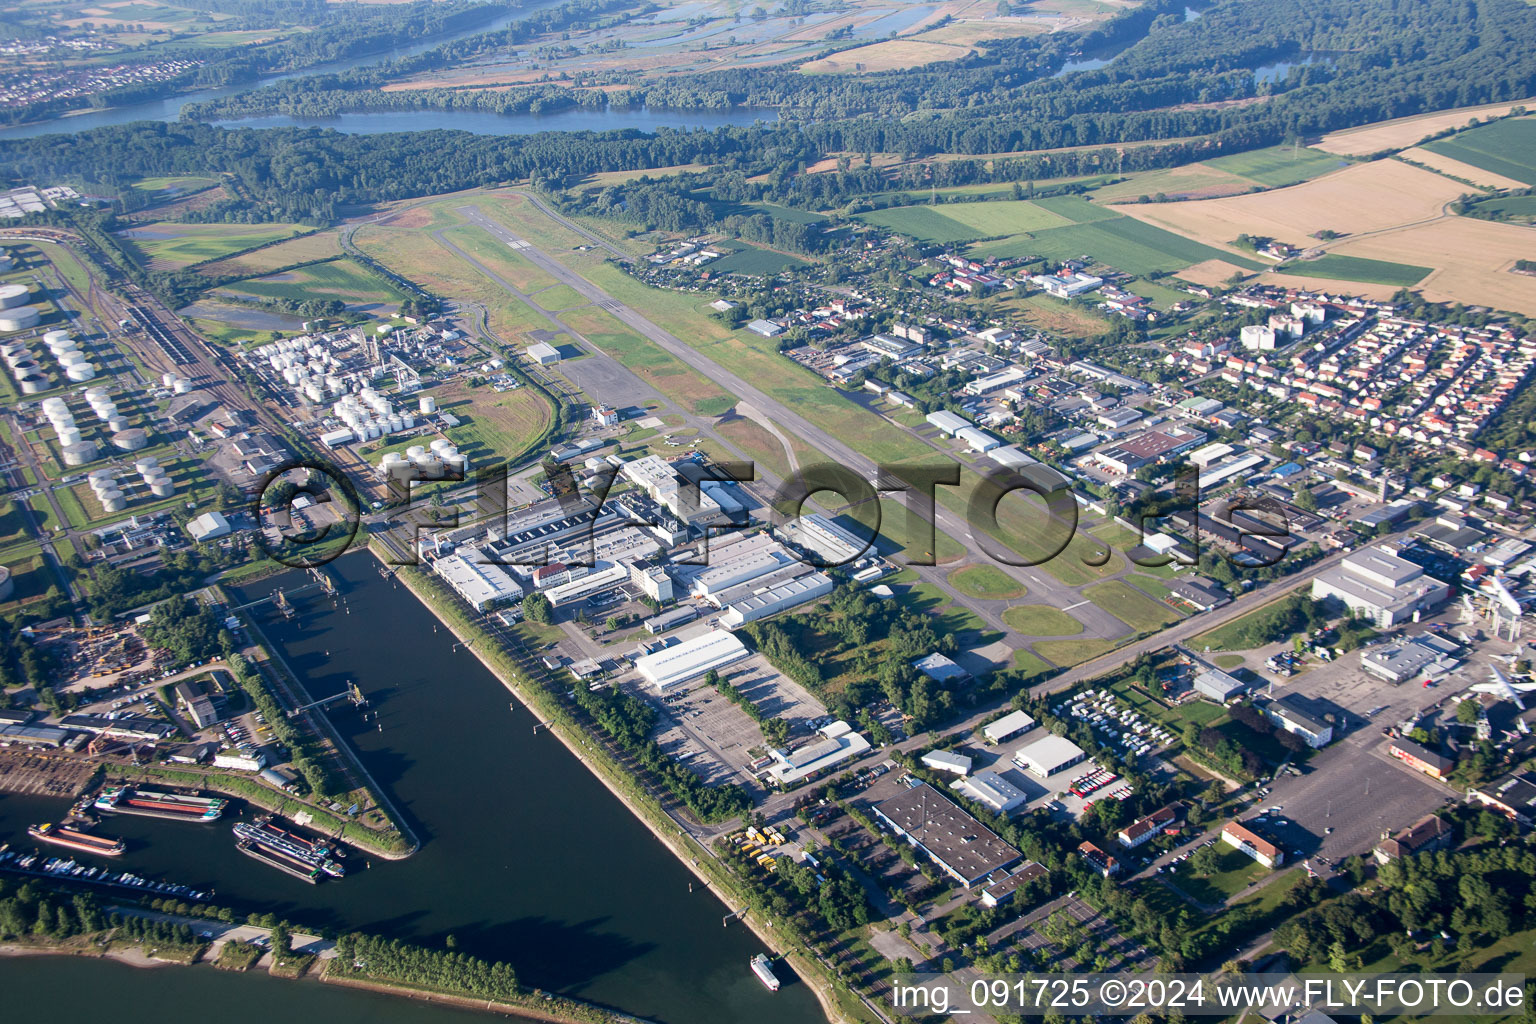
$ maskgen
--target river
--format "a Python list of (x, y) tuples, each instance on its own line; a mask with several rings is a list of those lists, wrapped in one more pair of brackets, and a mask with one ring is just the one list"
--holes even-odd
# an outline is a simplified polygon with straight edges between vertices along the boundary
[[(106, 832), (128, 839), (125, 868), (217, 891), (217, 902), (267, 909), (307, 925), (371, 931), (440, 947), (451, 934), (461, 951), (512, 962), (524, 982), (672, 1024), (793, 1024), (823, 1019), (813, 994), (781, 965), (784, 989), (769, 994), (749, 971), (748, 961), (763, 945), (739, 922), (723, 928), (724, 907), (547, 731), (534, 735), (529, 711), (509, 709), (509, 693), (470, 655), (453, 650), (453, 639), (403, 587), (381, 579), (371, 556), (354, 553), (331, 564), (342, 586), (342, 608), (324, 598), (298, 599), (299, 617), (262, 625), (316, 698), (339, 692), (354, 679), (369, 698), (383, 730), (344, 703), (332, 718), (423, 839), (422, 851), (402, 862), (377, 861), (365, 869), (354, 851), (347, 879), (313, 887), (255, 863), (236, 852), (227, 823), (203, 826), (124, 816), (110, 818)], [(222, 972), (169, 969), (154, 972), (152, 991), (160, 1005), (191, 1005), (205, 989), (238, 1000), (252, 982), (223, 979)], [(122, 974), (114, 964), (48, 968), (80, 974), (80, 982), (64, 985), (95, 1019), (118, 1015), (140, 983), (118, 993), (102, 982)], [(0, 840), (24, 843), (27, 823), (57, 819), (60, 801), (0, 796)], [(0, 989), (14, 992), (24, 978), (34, 985), (36, 961), (0, 960)], [(414, 1021), (423, 1009), (406, 1004), (376, 1019)], [(247, 599), (296, 581), (286, 576), (253, 588)], [(56, 1008), (44, 1020), (86, 1019), (87, 1011), (62, 1017)], [(328, 1000), (366, 997), (326, 992)]]
[[(590, 112), (570, 111), (541, 116), (527, 114), (503, 115), (482, 112), (429, 110), (348, 113), (326, 118), (267, 116), (218, 123), (243, 127), (326, 127), (349, 133), (400, 132), (455, 128), (483, 134), (516, 135), (558, 130), (605, 130), (632, 127), (650, 131), (660, 128), (691, 129), (751, 124), (760, 119), (774, 119), (778, 115), (772, 110), (608, 110)], [(101, 127), (145, 121), (173, 122), (179, 120), (183, 106), (245, 93), (262, 86), (311, 75), (334, 74), (420, 53), (451, 41), (501, 29), (536, 12), (559, 6), (565, 0), (527, 0), (518, 10), (480, 26), (438, 36), (386, 52), (339, 60), (294, 71), (265, 76), (257, 81), (214, 88), (100, 110), (89, 110), (33, 124), (0, 127), (0, 141), (61, 133), (74, 133)]]

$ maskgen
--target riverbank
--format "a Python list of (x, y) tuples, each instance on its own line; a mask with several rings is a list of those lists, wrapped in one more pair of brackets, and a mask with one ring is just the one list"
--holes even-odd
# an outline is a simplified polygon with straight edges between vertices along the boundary
[[(495, 647), (495, 641), (455, 608), (446, 595), (434, 593), (431, 580), (409, 567), (394, 567), (387, 560), (387, 552), (370, 542), (368, 549), (447, 630), (523, 705), (537, 714), (542, 723), (623, 806), (728, 908), (745, 907), (748, 902), (710, 850), (677, 823), (656, 799), (604, 755), (588, 756), (596, 748), (569, 719), (569, 712), (511, 666), (490, 655), (487, 649)], [(850, 1021), (829, 979), (817, 962), (793, 951), (782, 954), (816, 998), (828, 1021)], [(770, 951), (794, 945), (768, 924), (741, 912), (737, 916)]]

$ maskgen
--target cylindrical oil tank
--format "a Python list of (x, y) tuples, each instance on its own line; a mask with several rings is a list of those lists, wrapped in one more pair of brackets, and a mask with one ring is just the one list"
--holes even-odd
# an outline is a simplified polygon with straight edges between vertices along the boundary
[(398, 415), (393, 415), (388, 418), (388, 428), (391, 433), (401, 431), (404, 426), (402, 417)]
[(130, 428), (113, 433), (112, 442), (115, 447), (124, 451), (138, 451), (148, 446), (148, 436), (145, 430), (138, 428)]
[(85, 390), (83, 394), (87, 402), (93, 403), (110, 398), (110, 391), (105, 387), (97, 386)]
[(144, 474), (149, 472), (154, 469), (159, 468), (159, 461), (157, 456), (151, 455), (147, 455), (139, 458), (134, 461), (134, 467), (137, 472)]
[(121, 492), (117, 492), (117, 497), (102, 497), (101, 504), (104, 511), (110, 513), (123, 512), (126, 508), (126, 501), (122, 496)]
[(0, 250), (0, 273), (9, 272), (14, 268), (14, 262), (13, 258), (2, 250)]
[(426, 456), (427, 449), (423, 446), (419, 445), (411, 445), (406, 451), (407, 458), (414, 462), (418, 461)]
[(171, 387), (177, 378), (177, 375), (173, 373), (164, 373), (161, 378), (163, 387)]
[(30, 289), (25, 285), (12, 283), (0, 285), (0, 309), (10, 309), (21, 305), (26, 302)]
[(94, 487), (101, 481), (110, 481), (113, 477), (113, 471), (107, 468), (100, 468), (90, 472), (87, 476), (87, 481)]
[(18, 378), (18, 385), (23, 395), (35, 395), (47, 390), (52, 386), (51, 380), (48, 376), (38, 373), (29, 373)]
[(56, 354), (57, 361), (66, 369), (75, 365), (83, 365), (89, 362), (88, 357), (83, 353), (76, 349)]
[(78, 427), (71, 425), (67, 426), (61, 426), (56, 428), (57, 439), (60, 445), (70, 445), (79, 443), (84, 437)]
[(89, 363), (71, 365), (66, 371), (66, 375), (72, 382), (81, 383), (93, 379), (96, 375), (95, 366)]
[(434, 414), (437, 410), (437, 405), (434, 397), (430, 395), (425, 395), (420, 397), (418, 404), (419, 413), (424, 416), (429, 416)]
[(444, 455), (444, 461), (447, 466), (459, 472), (467, 472), (468, 466), (468, 456), (456, 452)]
[(112, 416), (107, 421), (107, 427), (108, 431), (114, 434), (125, 431), (129, 428), (129, 423), (125, 418), (118, 416)]
[(9, 568), (0, 565), (0, 601), (10, 600), (14, 594), (14, 583)]
[(435, 453), (440, 452), (446, 449), (454, 447), (453, 442), (444, 438), (437, 438), (430, 442), (430, 449)]
[(33, 359), (29, 356), (16, 360), (11, 366), (13, 373), (18, 375), (28, 373), (39, 372), (41, 369), (40, 365)]
[(165, 498), (173, 496), (175, 492), (175, 488), (169, 478), (159, 478), (150, 483), (150, 490), (153, 495), (160, 498)]
[(8, 332), (22, 330), (37, 326), (40, 321), (40, 314), (37, 308), (30, 306), (15, 306), (6, 309), (0, 313), (0, 332)]
[(119, 410), (114, 402), (104, 403), (94, 408), (94, 411), (98, 418), (105, 422), (109, 422), (114, 419), (119, 418)]
[(96, 443), (89, 441), (83, 441), (76, 444), (62, 447), (61, 456), (65, 465), (73, 467), (84, 465), (96, 459), (98, 450)]
[(172, 387), (174, 394), (181, 395), (189, 393), (193, 390), (193, 384), (189, 379), (183, 378), (177, 378)]
[(409, 413), (403, 413), (401, 417), (403, 429), (412, 429), (415, 425), (416, 419), (414, 415)]

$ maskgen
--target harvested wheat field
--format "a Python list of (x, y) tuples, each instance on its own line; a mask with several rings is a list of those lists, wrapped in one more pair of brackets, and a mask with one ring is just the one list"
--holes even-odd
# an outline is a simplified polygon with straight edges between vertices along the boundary
[(1361, 156), (1383, 151), (1410, 147), (1439, 132), (1465, 126), (1470, 119), (1502, 116), (1515, 106), (1530, 105), (1536, 100), (1521, 101), (1460, 108), (1448, 111), (1386, 121), (1328, 134), (1312, 147), (1331, 153)]
[(1211, 259), (1193, 265), (1177, 272), (1174, 276), (1192, 284), (1214, 287), (1222, 286), (1235, 274), (1247, 275), (1252, 272), (1233, 264), (1217, 259)]
[(832, 74), (865, 73), (913, 68), (932, 63), (957, 60), (974, 52), (971, 48), (943, 43), (932, 43), (901, 39), (881, 42), (840, 52), (835, 55), (803, 64), (799, 70), (807, 74)]
[(1343, 241), (1329, 251), (1342, 255), (1403, 262), (1436, 268), (1416, 289), (1431, 301), (1464, 302), (1536, 316), (1536, 278), (1509, 272), (1516, 259), (1532, 258), (1531, 231), (1529, 227), (1458, 217), (1447, 217), (1433, 223), (1414, 226), (1368, 238)]
[(1499, 189), (1522, 189), (1527, 187), (1526, 183), (1504, 176), (1420, 147), (1415, 147), (1404, 151), (1401, 155), (1404, 159), (1429, 167), (1439, 172), (1483, 186)]
[(1390, 159), (1352, 166), (1296, 186), (1243, 196), (1173, 203), (1118, 205), (1112, 209), (1213, 245), (1230, 245), (1240, 234), (1269, 237), (1303, 248), (1318, 244), (1313, 234), (1326, 229), (1349, 235), (1380, 231), (1440, 216), (1444, 206), (1466, 192), (1466, 186), (1434, 173)]

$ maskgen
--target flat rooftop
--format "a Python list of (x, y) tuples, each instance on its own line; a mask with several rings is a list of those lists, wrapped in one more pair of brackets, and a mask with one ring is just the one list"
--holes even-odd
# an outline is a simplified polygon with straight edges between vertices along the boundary
[(970, 814), (926, 784), (920, 784), (877, 805), (877, 812), (957, 874), (973, 882), (1018, 861), (1022, 855)]

